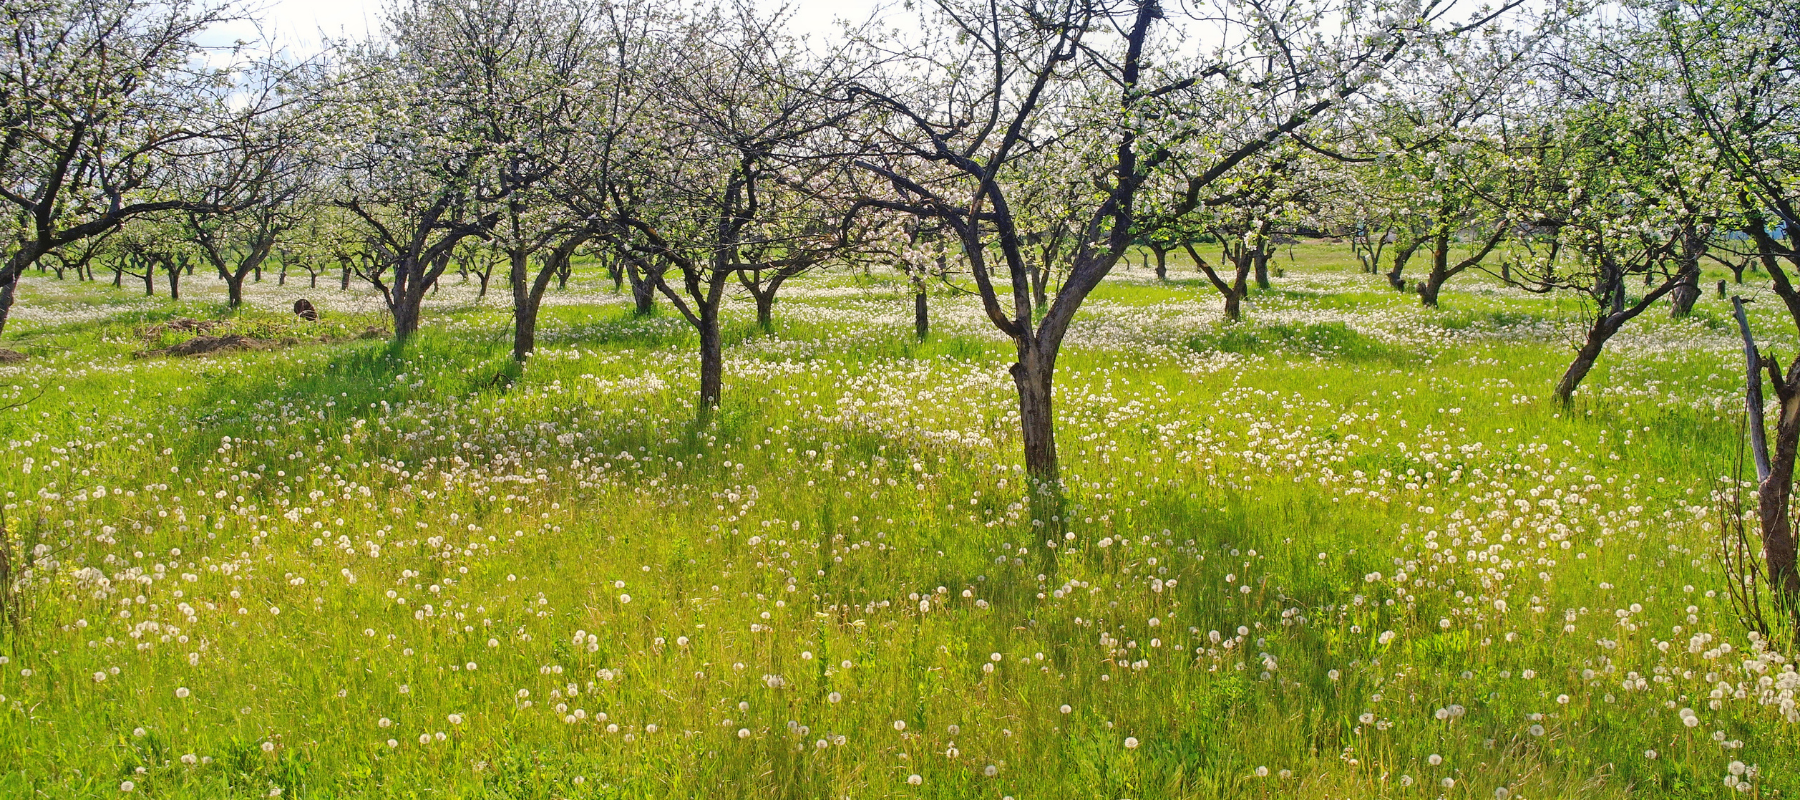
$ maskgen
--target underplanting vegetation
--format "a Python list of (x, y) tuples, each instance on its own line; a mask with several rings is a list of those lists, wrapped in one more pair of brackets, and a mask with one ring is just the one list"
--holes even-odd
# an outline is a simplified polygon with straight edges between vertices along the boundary
[[(1571, 307), (1476, 281), (1425, 313), (1345, 264), (1288, 270), (1281, 292), (1250, 296), (1247, 322), (1221, 324), (1217, 296), (1181, 269), (1164, 285), (1137, 269), (1108, 280), (1075, 327), (1059, 385), (1067, 523), (1052, 549), (1031, 517), (1004, 344), (967, 299), (940, 297), (932, 339), (912, 342), (909, 293), (859, 275), (806, 278), (779, 304), (774, 334), (760, 333), (746, 303), (732, 304), (725, 403), (708, 426), (694, 427), (692, 330), (665, 316), (642, 318), (588, 266), (550, 308), (530, 368), (518, 372), (504, 336), (505, 309), (450, 281), (433, 298), (433, 324), (403, 350), (353, 333), (383, 321), (352, 295), (319, 294), (320, 322), (293, 323), (290, 289), (252, 284), (242, 314), (227, 315), (219, 286), (177, 304), (40, 279), (9, 340), (27, 359), (5, 367), (6, 555), (15, 582), (0, 650), (0, 787), (7, 795), (292, 796), (635, 797), (908, 796), (935, 797), (1684, 797), (1733, 795), (1737, 778), (1765, 797), (1794, 791), (1795, 674), (1783, 648), (1748, 632), (1728, 599), (1717, 515), (1742, 457), (1741, 357), (1724, 301), (1704, 299), (1688, 319), (1649, 318), (1627, 331), (1569, 407), (1545, 397), (1578, 333)], [(175, 320), (255, 338), (262, 346), (192, 357), (144, 354), (177, 338)]]

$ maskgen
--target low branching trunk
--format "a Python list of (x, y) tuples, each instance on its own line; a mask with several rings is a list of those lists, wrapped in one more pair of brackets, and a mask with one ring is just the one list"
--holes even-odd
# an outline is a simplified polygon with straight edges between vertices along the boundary
[[(1750, 331), (1741, 298), (1733, 298), (1734, 314), (1741, 334), (1746, 364), (1746, 426), (1749, 432), (1757, 475), (1757, 513), (1764, 571), (1773, 589), (1776, 601), (1790, 616), (1800, 613), (1800, 567), (1796, 563), (1796, 549), (1790, 512), (1796, 456), (1800, 449), (1800, 358), (1783, 375), (1776, 360), (1759, 352)], [(1774, 450), (1769, 447), (1763, 411), (1762, 381), (1765, 371), (1771, 380), (1779, 401)], [(1758, 615), (1753, 602), (1744, 611)]]
[(1572, 396), (1596, 363), (1608, 339), (1618, 330), (1618, 326), (1608, 323), (1611, 315), (1600, 318), (1590, 326), (1583, 343), (1555, 387), (1554, 393), (1559, 402), (1566, 404), (1572, 401)]
[(1623, 325), (1643, 312), (1688, 277), (1685, 271), (1668, 277), (1658, 286), (1635, 303), (1627, 303), (1625, 295), (1625, 274), (1615, 273), (1610, 280), (1610, 291), (1596, 292), (1609, 304), (1598, 311), (1577, 354), (1555, 387), (1554, 395), (1559, 402), (1565, 405), (1571, 403), (1575, 392), (1596, 363), (1606, 343)]
[(171, 300), (180, 301), (180, 280), (182, 271), (187, 265), (187, 260), (171, 258), (165, 261), (166, 271)]
[[(1746, 401), (1749, 427), (1759, 475), (1757, 512), (1763, 551), (1763, 567), (1778, 605), (1792, 619), (1800, 622), (1800, 574), (1791, 511), (1796, 456), (1800, 454), (1800, 357), (1796, 357), (1783, 373), (1778, 361), (1756, 349), (1743, 312), (1742, 299), (1734, 299), (1734, 310), (1744, 342), (1748, 384)], [(1780, 240), (1772, 235), (1760, 215), (1752, 213), (1745, 222), (1744, 231), (1757, 246), (1757, 257), (1751, 267), (1759, 266), (1770, 275), (1772, 292), (1782, 301), (1796, 329), (1800, 329), (1800, 291), (1790, 282), (1789, 267), (1800, 267), (1800, 232), (1787, 225)], [(1765, 372), (1775, 392), (1778, 412), (1773, 446), (1768, 445), (1762, 417), (1761, 381)]]
[(644, 317), (654, 314), (657, 288), (657, 282), (661, 280), (661, 271), (651, 269), (648, 265), (634, 257), (628, 260), (625, 271), (629, 279), (634, 303), (634, 315)]
[(509, 253), (509, 270), (507, 275), (513, 297), (514, 319), (514, 338), (513, 357), (516, 362), (525, 363), (535, 350), (536, 332), (543, 298), (552, 280), (565, 270), (575, 251), (592, 238), (592, 233), (583, 229), (568, 234), (544, 256), (535, 274), (529, 273), (530, 258), (535, 246), (517, 245)]
[(1391, 288), (1398, 292), (1406, 292), (1406, 282), (1404, 276), (1404, 270), (1411, 258), (1424, 243), (1424, 239), (1418, 239), (1396, 247), (1392, 264), (1385, 276)]
[(1433, 240), (1433, 259), (1431, 272), (1418, 287), (1422, 305), (1432, 308), (1438, 307), (1441, 288), (1452, 278), (1477, 265), (1495, 249), (1508, 232), (1508, 224), (1501, 220), (1470, 256), (1454, 263), (1450, 261), (1451, 240), (1447, 229), (1440, 232)]
[(1247, 293), (1247, 282), (1252, 265), (1249, 252), (1241, 249), (1235, 253), (1228, 247), (1224, 254), (1225, 261), (1233, 264), (1232, 280), (1227, 281), (1189, 244), (1184, 244), (1184, 248), (1195, 262), (1197, 267), (1220, 293), (1224, 301), (1224, 312), (1227, 320), (1234, 323), (1241, 321), (1241, 301)]

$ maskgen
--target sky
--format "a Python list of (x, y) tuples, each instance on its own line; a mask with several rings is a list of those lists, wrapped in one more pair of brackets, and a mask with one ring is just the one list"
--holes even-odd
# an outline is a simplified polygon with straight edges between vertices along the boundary
[[(262, 10), (251, 15), (259, 19), (265, 33), (271, 33), (294, 49), (304, 51), (316, 49), (320, 31), (334, 38), (346, 35), (356, 39), (379, 30), (381, 1), (375, 0), (264, 0), (260, 3), (252, 3), (250, 8)], [(846, 17), (859, 22), (884, 5), (876, 0), (788, 0), (787, 6), (792, 10), (795, 32), (809, 34), (816, 39), (834, 33), (834, 19)], [(255, 26), (243, 22), (229, 31), (218, 31), (233, 38), (254, 39)]]

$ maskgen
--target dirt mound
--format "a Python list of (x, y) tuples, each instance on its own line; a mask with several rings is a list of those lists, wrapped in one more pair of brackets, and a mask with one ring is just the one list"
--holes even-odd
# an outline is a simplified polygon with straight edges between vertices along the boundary
[(238, 334), (228, 334), (223, 336), (202, 335), (175, 345), (150, 353), (179, 357), (197, 356), (233, 350), (258, 349), (267, 345), (267, 342)]
[(178, 318), (146, 328), (143, 332), (144, 338), (154, 338), (166, 332), (195, 333), (206, 333), (224, 324), (224, 322), (215, 320), (203, 320), (188, 318)]
[(199, 334), (175, 345), (135, 352), (134, 358), (146, 358), (159, 356), (176, 357), (195, 357), (227, 352), (279, 349), (312, 343), (325, 344), (352, 340), (364, 340), (384, 338), (390, 333), (382, 327), (372, 326), (352, 335), (341, 332), (324, 334), (313, 337), (282, 336), (278, 338), (267, 338), (237, 333), (222, 333), (216, 336), (205, 332), (217, 329), (226, 323), (204, 320), (178, 319), (143, 331), (152, 340), (165, 331), (193, 331)]
[(5, 364), (18, 363), (27, 359), (28, 355), (9, 349), (0, 349), (0, 364)]

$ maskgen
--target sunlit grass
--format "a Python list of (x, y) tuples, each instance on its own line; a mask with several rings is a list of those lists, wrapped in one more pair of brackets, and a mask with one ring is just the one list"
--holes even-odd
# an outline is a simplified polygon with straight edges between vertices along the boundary
[[(33, 279), (26, 287), (47, 309), (7, 334), (32, 360), (0, 369), (0, 405), (37, 397), (4, 417), (7, 551), (25, 562), (24, 621), (0, 636), (0, 795), (153, 796), (745, 797), (1692, 797), (1795, 792), (1793, 675), (1784, 656), (1757, 651), (1723, 600), (1712, 492), (1738, 459), (1739, 357), (1710, 292), (1694, 321), (1647, 315), (1608, 352), (1571, 409), (1545, 399), (1564, 362), (1575, 305), (1452, 282), (1437, 312), (1353, 270), (1342, 248), (1301, 244), (1272, 291), (1251, 295), (1242, 326), (1222, 325), (1216, 297), (1186, 269), (1167, 287), (1137, 269), (1097, 292), (1060, 364), (1057, 391), (1070, 537), (1049, 551), (1025, 504), (1008, 351), (965, 297), (934, 296), (934, 337), (912, 341), (910, 294), (889, 276), (823, 275), (796, 283), (769, 336), (733, 307), (724, 409), (709, 429), (693, 427), (694, 337), (672, 310), (640, 320), (600, 276), (585, 272), (546, 309), (541, 351), (522, 374), (510, 364), (504, 286), (477, 303), (471, 286), (446, 285), (424, 333), (404, 349), (354, 335), (381, 322), (377, 308), (328, 288), (253, 286), (251, 309), (229, 316), (200, 280), (180, 307), (110, 288)], [(214, 319), (272, 342), (270, 349), (190, 359), (132, 357), (168, 341), (154, 326), (179, 317)], [(302, 294), (326, 312), (319, 329), (278, 312)], [(1767, 302), (1755, 319), (1777, 348), (1793, 341)]]

